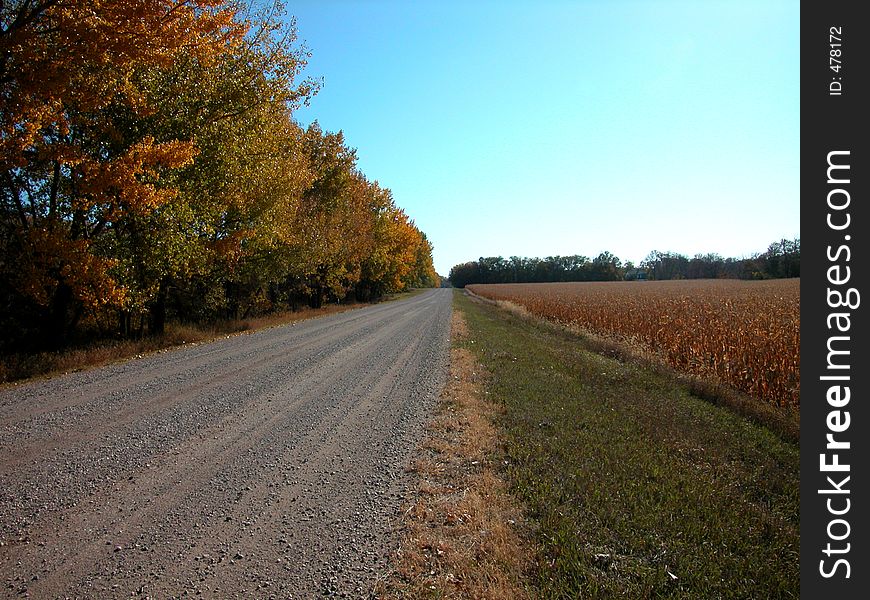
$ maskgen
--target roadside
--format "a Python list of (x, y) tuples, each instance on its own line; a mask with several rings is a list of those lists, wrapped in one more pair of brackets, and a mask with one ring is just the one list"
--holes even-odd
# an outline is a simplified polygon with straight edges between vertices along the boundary
[(717, 405), (726, 407), (760, 426), (768, 428), (790, 442), (800, 442), (800, 407), (778, 406), (761, 399), (752, 397), (721, 381), (680, 371), (668, 364), (662, 357), (641, 344), (623, 339), (598, 335), (575, 323), (561, 324), (536, 316), (520, 305), (509, 301), (489, 299), (466, 289), (465, 294), (482, 303), (496, 306), (524, 320), (530, 321), (536, 326), (550, 331), (559, 336), (569, 336), (586, 350), (625, 362), (629, 361), (643, 366), (673, 380), (677, 384), (684, 386), (695, 396)]
[[(465, 315), (467, 334), (454, 337), (453, 368), (476, 374), (462, 385), (487, 399), (481, 404), (461, 403), (450, 388), (416, 467), (421, 479), (420, 490), (405, 515), (398, 579), (389, 597), (491, 597), (600, 598), (797, 597), (799, 593), (799, 444), (727, 409), (700, 398), (685, 380), (648, 362), (617, 353), (603, 354), (584, 349), (575, 334), (544, 325), (455, 291), (454, 308)], [(451, 515), (464, 515), (458, 500), (485, 486), (488, 470), (507, 482), (483, 500), (482, 512), (507, 505), (520, 516), (500, 516), (501, 521), (514, 521), (519, 561), (490, 561), (486, 549), (493, 538), (487, 526), (467, 526)], [(464, 438), (482, 444), (486, 438), (490, 461), (481, 461)], [(470, 425), (476, 420), (495, 424), (495, 430), (483, 436)], [(508, 582), (516, 587), (501, 591), (488, 586), (493, 581)]]
[[(33, 354), (18, 354), (0, 355), (0, 387), (35, 378), (46, 377), (93, 368), (173, 348), (200, 343), (289, 324), (369, 306), (374, 303), (352, 303), (348, 304), (329, 304), (317, 309), (306, 307), (296, 311), (287, 311), (243, 319), (201, 324), (167, 323), (165, 334), (125, 340), (103, 339), (83, 346), (75, 347), (56, 352), (44, 352)], [(378, 302), (391, 301), (416, 296), (425, 290), (415, 289), (410, 291), (387, 295)]]
[(417, 458), (413, 460), (410, 469), (416, 476), (418, 485), (403, 511), (400, 546), (396, 556), (396, 570), (377, 590), (379, 596), (391, 598), (441, 598), (520, 599), (531, 597), (525, 587), (526, 573), (531, 564), (533, 546), (530, 532), (519, 505), (507, 490), (498, 432), (493, 422), (503, 410), (487, 399), (484, 383), (486, 376), (473, 353), (462, 345), (473, 343), (462, 313), (454, 309), (451, 326), (450, 373)]

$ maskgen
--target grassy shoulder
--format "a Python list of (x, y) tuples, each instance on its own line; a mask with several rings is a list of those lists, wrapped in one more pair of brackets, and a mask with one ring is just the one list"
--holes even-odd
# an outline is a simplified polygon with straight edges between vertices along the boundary
[(486, 386), (489, 397), (503, 408), (496, 421), (506, 457), (509, 486), (536, 527), (538, 550), (531, 582), (537, 597), (564, 598), (587, 597), (766, 598), (799, 597), (799, 446), (725, 408), (700, 399), (681, 381), (639, 361), (622, 361), (583, 349), (574, 334), (556, 331), (457, 293), (456, 306), (465, 314), (469, 334), (459, 345), (472, 352), (489, 375)]
[(488, 400), (484, 387), (485, 377), (473, 353), (460, 345), (469, 336), (462, 314), (454, 310), (451, 327), (450, 373), (420, 449), (410, 468), (418, 482), (410, 497), (399, 525), (400, 541), (394, 570), (376, 589), (377, 596), (383, 598), (470, 598), (500, 600), (531, 598), (527, 586), (527, 573), (532, 564), (533, 544), (519, 504), (509, 493), (502, 468), (503, 459), (494, 422), (501, 408)]
[[(230, 320), (200, 325), (168, 322), (165, 334), (134, 339), (102, 339), (55, 352), (24, 353), (0, 355), (0, 385), (35, 378), (92, 368), (175, 347), (191, 344), (208, 342), (223, 337), (247, 333), (355, 309), (370, 305), (366, 303), (328, 304), (318, 309), (306, 308), (239, 320)], [(426, 289), (414, 289), (409, 291), (386, 295), (377, 302), (395, 301), (422, 294)]]

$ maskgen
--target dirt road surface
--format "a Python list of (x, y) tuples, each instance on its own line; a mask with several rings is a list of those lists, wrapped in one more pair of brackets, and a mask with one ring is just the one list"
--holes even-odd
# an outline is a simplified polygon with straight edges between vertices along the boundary
[(449, 290), (431, 290), (415, 297), (140, 358), (102, 368), (6, 388), (0, 391), (0, 596), (108, 598), (135, 597), (247, 597), (256, 598), (367, 597), (377, 577), (385, 573), (392, 543), (390, 528), (408, 484), (405, 469), (446, 375), (451, 296)]

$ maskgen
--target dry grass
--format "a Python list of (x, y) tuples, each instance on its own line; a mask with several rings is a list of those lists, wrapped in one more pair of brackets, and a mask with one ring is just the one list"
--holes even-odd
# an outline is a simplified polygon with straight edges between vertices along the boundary
[(129, 340), (100, 340), (88, 345), (56, 352), (45, 352), (34, 354), (13, 354), (0, 356), (0, 384), (24, 380), (30, 378), (83, 370), (178, 346), (206, 342), (222, 337), (250, 332), (335, 313), (344, 312), (364, 305), (331, 305), (318, 309), (305, 308), (301, 310), (279, 313), (241, 320), (225, 321), (203, 326), (189, 324), (169, 323), (163, 335)]
[(725, 383), (749, 395), (781, 407), (799, 407), (800, 371), (800, 302), (799, 279), (761, 281), (711, 280), (644, 282), (469, 285), (475, 294), (497, 301), (508, 301), (521, 306), (531, 313), (583, 333), (616, 339), (641, 351), (654, 353), (682, 372)]
[[(421, 454), (411, 466), (421, 482), (415, 496), (407, 505), (400, 528), (402, 534), (395, 573), (379, 586), (378, 596), (388, 598), (470, 598), (483, 599), (530, 598), (523, 582), (533, 560), (528, 528), (515, 499), (509, 495), (499, 469), (500, 457), (498, 433), (492, 422), (500, 410), (485, 398), (482, 372), (470, 351), (454, 346), (451, 352), (450, 379), (442, 394), (437, 414), (431, 422)], [(468, 335), (464, 320), (458, 312), (453, 312), (452, 333), (454, 340), (465, 340)]]

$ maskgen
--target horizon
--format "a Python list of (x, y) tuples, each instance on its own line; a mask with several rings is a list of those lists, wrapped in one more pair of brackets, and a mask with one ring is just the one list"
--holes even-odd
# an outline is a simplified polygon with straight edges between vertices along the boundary
[(343, 131), (349, 146), (356, 148), (362, 173), (392, 190), (395, 199), (433, 243), (436, 271), (445, 276), (454, 265), (491, 256), (598, 255), (605, 250), (637, 265), (651, 250), (745, 258), (778, 240), (799, 238), (799, 4), (791, 2), (721, 2), (700, 4), (676, 1), (497, 3), (414, 5), (382, 2), (295, 3), (288, 12), (296, 17), (299, 37), (313, 53), (304, 75), (323, 78), (323, 88), (294, 117), (304, 126), (316, 120), (325, 130)]
[[(742, 261), (755, 259), (765, 254), (773, 244), (784, 241), (800, 241), (800, 237), (789, 239), (783, 238), (772, 242), (763, 249), (749, 254), (737, 256), (730, 256), (712, 252), (704, 252), (692, 254), (686, 254), (670, 250), (652, 250), (639, 261), (632, 261), (628, 259), (624, 259), (615, 253), (611, 252), (612, 255), (619, 259), (624, 269), (630, 261), (633, 268), (640, 268), (647, 258), (654, 253), (676, 255), (689, 260), (714, 256), (724, 261)], [(519, 258), (527, 260), (538, 260), (545, 261), (551, 258), (561, 258), (577, 256), (588, 259), (590, 262), (600, 255), (609, 251), (605, 250), (594, 255), (574, 254), (537, 256), (503, 255), (496, 255), (482, 256), (454, 265), (450, 268), (469, 263), (478, 262), (482, 259), (500, 258), (504, 260), (510, 260), (514, 258)], [(438, 275), (447, 278), (449, 273), (438, 273)]]

